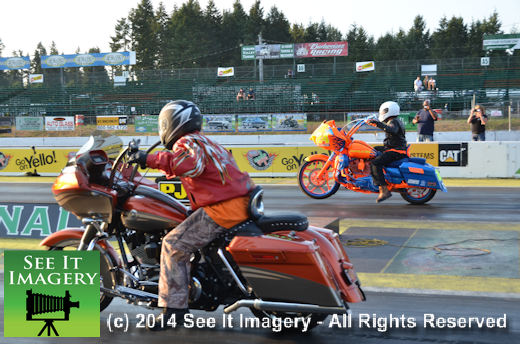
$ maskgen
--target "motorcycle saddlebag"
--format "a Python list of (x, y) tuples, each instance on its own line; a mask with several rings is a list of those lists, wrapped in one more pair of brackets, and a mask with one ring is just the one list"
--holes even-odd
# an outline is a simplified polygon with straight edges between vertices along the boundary
[(238, 236), (233, 239), (227, 248), (256, 295), (264, 301), (278, 301), (341, 307), (341, 296), (329, 271), (326, 260), (322, 255), (319, 248), (314, 242), (295, 237), (275, 234), (270, 234), (257, 237), (242, 237)]

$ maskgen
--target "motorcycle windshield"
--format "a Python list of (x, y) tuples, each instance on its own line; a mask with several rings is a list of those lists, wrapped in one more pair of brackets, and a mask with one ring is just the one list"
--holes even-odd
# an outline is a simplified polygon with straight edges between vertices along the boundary
[(106, 153), (109, 158), (116, 158), (118, 154), (121, 150), (123, 146), (123, 142), (120, 138), (116, 136), (100, 130), (95, 130), (91, 135), (89, 139), (80, 149), (77, 153), (77, 156), (79, 156), (93, 150), (102, 150)]

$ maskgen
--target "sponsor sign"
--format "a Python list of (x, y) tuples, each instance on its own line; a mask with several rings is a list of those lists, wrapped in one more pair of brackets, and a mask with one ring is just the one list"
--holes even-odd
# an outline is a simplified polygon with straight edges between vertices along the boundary
[(423, 143), (419, 144), (410, 144), (410, 157), (426, 158), (426, 162), (434, 166), (439, 166), (438, 151), (438, 143)]
[(504, 35), (483, 35), (483, 46), (484, 50), (499, 50), (516, 49), (520, 49), (520, 34), (508, 34)]
[(481, 57), (481, 66), (489, 66), (490, 64), (490, 58), (488, 57)]
[(13, 118), (11, 117), (0, 117), (0, 133), (10, 133), (12, 132)]
[(468, 162), (468, 143), (462, 143), (460, 144), (438, 144), (439, 157), (439, 161), (438, 166), (466, 166)]
[(97, 125), (97, 129), (100, 130), (126, 130), (128, 121), (126, 116), (97, 116), (96, 119)]
[(272, 114), (272, 119), (273, 131), (307, 131), (307, 114), (295, 114), (291, 113), (289, 114)]
[(203, 128), (204, 132), (235, 132), (236, 124), (236, 115), (204, 115), (203, 120)]
[(30, 74), (29, 77), (29, 82), (32, 83), (43, 83), (44, 77), (43, 79), (43, 74)]
[(158, 115), (147, 115), (145, 116), (135, 116), (135, 131), (138, 132), (151, 132), (158, 133)]
[(17, 57), (1, 58), (0, 56), (0, 70), (6, 70), (25, 69), (29, 69), (30, 67), (30, 60), (29, 56), (25, 57)]
[(23, 131), (23, 130), (30, 131), (36, 131), (43, 130), (43, 117), (16, 117), (16, 130)]
[(241, 49), (241, 56), (242, 60), (254, 60), (255, 58), (255, 47), (254, 45), (252, 46), (242, 46)]
[(294, 44), (281, 44), (280, 47), (280, 58), (294, 58)]
[(238, 115), (238, 132), (252, 132), (271, 131), (271, 115), (263, 114), (255, 114), (253, 115)]
[(0, 205), (0, 237), (5, 238), (25, 238), (42, 239), (55, 232), (70, 227), (83, 227), (82, 222), (65, 210), (56, 204), (20, 203), (11, 203), (4, 205)]
[(218, 71), (217, 75), (220, 77), (225, 77), (234, 76), (234, 67), (218, 67)]
[(356, 72), (373, 71), (375, 70), (375, 65), (374, 61), (366, 61), (364, 62), (356, 62)]
[(502, 111), (500, 110), (495, 110), (491, 111), (491, 116), (496, 117), (501, 117), (502, 115)]
[(46, 116), (45, 119), (45, 130), (48, 131), (74, 131), (74, 125), (75, 121), (73, 116), (63, 117), (54, 117)]
[(305, 72), (305, 64), (298, 64), (297, 67), (297, 71), (298, 73)]
[(112, 52), (110, 53), (95, 53), (71, 55), (45, 55), (41, 57), (41, 68), (54, 68), (77, 67), (107, 66), (120, 65), (135, 65), (136, 61), (135, 52)]
[(294, 44), (294, 57), (297, 58), (323, 57), (342, 56), (348, 56), (348, 44), (345, 40), (344, 42), (324, 42), (306, 43), (302, 43)]
[(99, 251), (49, 251), (35, 250), (23, 251), (5, 251), (4, 306), (4, 337), (100, 337), (99, 308), (100, 256)]
[(183, 203), (189, 203), (189, 201), (187, 193), (184, 188), (180, 180), (174, 180), (172, 181), (159, 181), (158, 186), (159, 184), (159, 190), (171, 196), (179, 201)]

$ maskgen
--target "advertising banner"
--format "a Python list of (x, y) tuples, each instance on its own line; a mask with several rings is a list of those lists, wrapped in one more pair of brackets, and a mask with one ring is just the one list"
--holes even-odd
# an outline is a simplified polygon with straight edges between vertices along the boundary
[(31, 172), (36, 168), (38, 172), (47, 173), (59, 173), (63, 167), (65, 167), (69, 159), (74, 156), (79, 148), (75, 149), (37, 149), (34, 151), (29, 148), (29, 142), (26, 148), (19, 149), (17, 148), (0, 148), (0, 172), (9, 175), (21, 175), (28, 171)]
[(0, 70), (6, 70), (25, 69), (29, 69), (30, 67), (30, 60), (29, 56), (25, 57), (19, 57), (1, 58), (0, 56)]
[(218, 67), (218, 71), (217, 75), (220, 77), (225, 77), (234, 76), (234, 67)]
[(374, 71), (375, 69), (375, 65), (374, 61), (365, 61), (363, 62), (356, 62), (356, 72)]
[(290, 113), (292, 114), (272, 114), (272, 121), (273, 131), (307, 131), (307, 114), (296, 114)]
[(54, 117), (46, 116), (45, 119), (45, 130), (48, 131), (74, 131), (74, 118), (73, 116), (61, 117)]
[(495, 110), (491, 111), (491, 116), (496, 117), (501, 117), (502, 115), (502, 111), (500, 110)]
[(255, 47), (254, 45), (252, 46), (242, 46), (241, 49), (241, 59), (244, 60), (254, 60), (255, 58)]
[(43, 83), (44, 78), (43, 74), (30, 74), (29, 77), (29, 82), (32, 83)]
[(236, 126), (236, 115), (204, 115), (203, 120), (203, 132), (235, 132)]
[(158, 133), (158, 115), (147, 115), (145, 116), (135, 116), (135, 131), (138, 132), (149, 132)]
[(109, 66), (116, 65), (135, 65), (136, 61), (135, 52), (112, 52), (110, 53), (94, 53), (71, 55), (45, 55), (41, 56), (41, 68), (54, 68), (77, 67)]
[(100, 130), (126, 130), (128, 121), (126, 116), (97, 116), (96, 119), (97, 125), (97, 129)]
[(271, 131), (271, 115), (261, 114), (263, 115), (255, 114), (251, 115), (248, 114), (244, 115), (238, 115), (238, 132), (254, 132)]
[(10, 133), (12, 132), (13, 118), (11, 117), (0, 117), (0, 133)]
[(504, 35), (483, 35), (483, 46), (484, 50), (499, 50), (516, 49), (520, 49), (520, 34), (508, 34)]
[(43, 130), (44, 128), (43, 122), (43, 117), (16, 117), (16, 130), (23, 131), (23, 130), (30, 131), (36, 131)]
[(296, 58), (324, 57), (341, 56), (348, 56), (348, 44), (345, 40), (344, 42), (324, 42), (306, 43), (302, 43), (294, 44), (294, 50)]

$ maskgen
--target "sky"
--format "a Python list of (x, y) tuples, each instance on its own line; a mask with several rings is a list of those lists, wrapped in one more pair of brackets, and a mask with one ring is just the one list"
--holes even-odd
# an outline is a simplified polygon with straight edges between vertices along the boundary
[[(431, 33), (436, 29), (441, 18), (445, 16), (449, 19), (453, 16), (462, 17), (466, 24), (489, 17), (496, 8), (505, 33), (510, 33), (514, 27), (520, 33), (520, 0), (437, 0), (433, 1), (387, 0), (358, 1), (346, 0), (299, 0), (295, 1), (261, 0), (265, 17), (273, 5), (283, 12), (291, 24), (298, 23), (306, 25), (310, 22), (324, 22), (338, 28), (344, 36), (355, 22), (376, 39), (388, 32), (396, 32), (401, 28), (408, 30), (413, 24), (414, 17), (422, 15)], [(24, 0), (22, 10), (17, 5), (10, 8), (2, 6), (2, 17), (0, 21), (0, 39), (5, 47), (1, 57), (11, 57), (13, 50), (22, 50), (24, 54), (32, 56), (39, 41), (49, 50), (53, 40), (61, 54), (74, 54), (78, 46), (82, 53), (93, 47), (99, 47), (102, 52), (110, 52), (109, 44), (111, 36), (115, 35), (115, 25), (120, 18), (127, 17), (130, 10), (137, 7), (140, 0), (91, 0), (84, 2), (57, 0)], [(235, 0), (213, 0), (219, 10), (231, 10)], [(168, 13), (172, 13), (175, 3), (179, 6), (188, 0), (162, 0)], [(247, 14), (255, 0), (241, 0)], [(205, 8), (209, 0), (199, 0), (200, 7)], [(152, 0), (155, 11), (161, 0)]]

